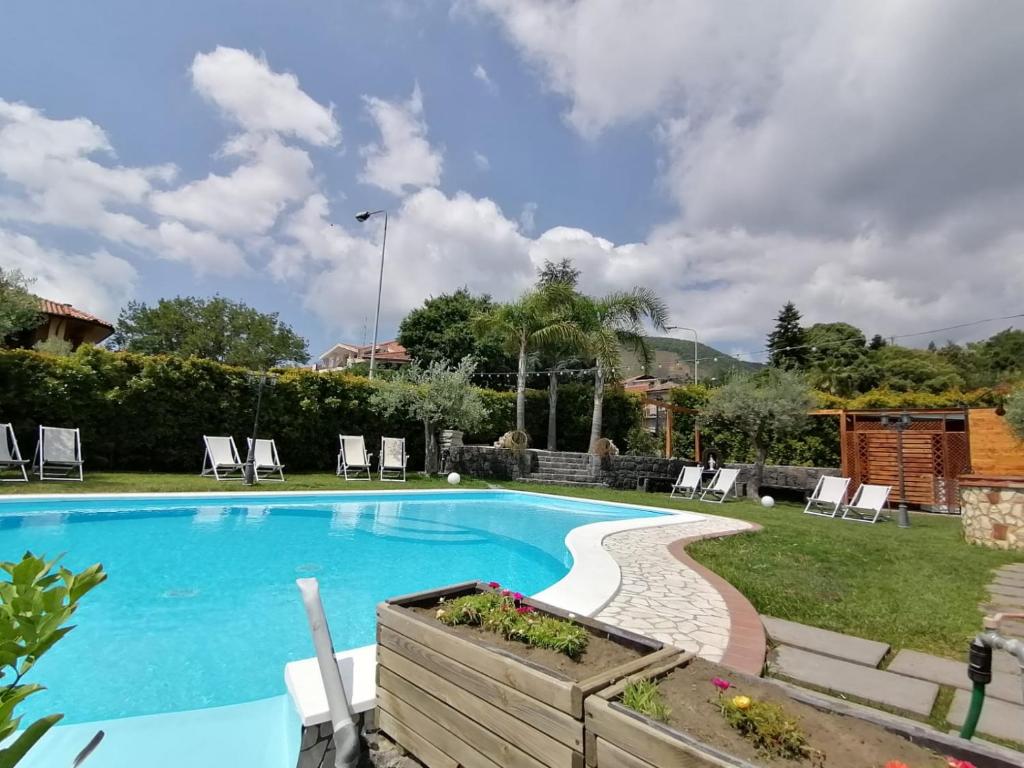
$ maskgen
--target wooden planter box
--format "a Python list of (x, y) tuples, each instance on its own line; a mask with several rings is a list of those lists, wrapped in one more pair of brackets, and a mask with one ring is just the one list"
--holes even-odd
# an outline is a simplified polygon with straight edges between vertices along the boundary
[[(674, 647), (585, 618), (573, 619), (593, 633), (643, 652), (641, 657), (583, 680), (574, 680), (502, 649), (459, 636), (440, 623), (409, 608), (435, 605), (440, 597), (450, 598), (492, 590), (482, 583), (470, 582), (393, 599), (378, 606), (378, 652), (377, 703), (380, 728), (430, 768), (464, 766), (468, 768), (582, 768), (584, 761), (583, 705), (585, 698), (619, 679), (681, 653)], [(522, 602), (542, 613), (568, 619), (565, 611), (526, 598)]]
[[(807, 762), (777, 760), (756, 765), (725, 753), (687, 734), (627, 708), (616, 700), (631, 680), (642, 679), (658, 680), (692, 661), (694, 654), (686, 653), (650, 666), (640, 673), (620, 680), (585, 700), (586, 764), (592, 768), (759, 768), (764, 765), (801, 767)], [(779, 681), (757, 678), (730, 671), (727, 676), (733, 680), (755, 680), (777, 686), (789, 698), (820, 710), (869, 722), (941, 755), (950, 755), (970, 761), (978, 768), (1015, 768), (1019, 763), (985, 744), (964, 741), (909, 720), (829, 697)]]

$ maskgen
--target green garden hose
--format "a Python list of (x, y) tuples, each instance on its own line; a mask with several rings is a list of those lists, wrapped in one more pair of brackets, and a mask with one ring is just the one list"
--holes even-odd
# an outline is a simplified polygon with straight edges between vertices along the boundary
[(974, 682), (971, 699), (966, 718), (960, 732), (960, 737), (969, 740), (973, 737), (980, 717), (985, 697), (985, 691), (986, 685), (982, 682)]

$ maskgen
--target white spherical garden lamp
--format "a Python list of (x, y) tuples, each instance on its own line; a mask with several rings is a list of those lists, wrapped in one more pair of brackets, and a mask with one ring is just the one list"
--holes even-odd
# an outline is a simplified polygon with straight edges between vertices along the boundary
[(770, 495), (766, 495), (761, 498), (761, 502), (762, 506), (766, 508), (770, 508), (774, 506), (775, 502), (774, 498)]
[(461, 478), (460, 474), (455, 472), (451, 472), (447, 477), (447, 482), (451, 485), (457, 485), (461, 482)]

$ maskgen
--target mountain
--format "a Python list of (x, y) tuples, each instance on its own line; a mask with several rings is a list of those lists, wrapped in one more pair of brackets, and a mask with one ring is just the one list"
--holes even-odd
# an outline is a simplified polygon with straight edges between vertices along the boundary
[[(654, 359), (650, 371), (651, 375), (664, 379), (687, 380), (691, 378), (694, 358), (694, 342), (670, 337), (645, 337), (654, 351)], [(703, 382), (730, 372), (758, 370), (763, 364), (740, 360), (707, 345), (699, 344), (697, 350), (699, 379)], [(642, 366), (636, 354), (631, 350), (624, 349), (622, 355), (623, 370), (621, 376), (625, 378), (642, 374)]]

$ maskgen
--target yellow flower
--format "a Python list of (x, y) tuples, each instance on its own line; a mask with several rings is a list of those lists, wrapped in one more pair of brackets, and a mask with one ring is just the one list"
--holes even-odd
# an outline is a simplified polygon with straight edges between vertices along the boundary
[(738, 695), (731, 698), (731, 703), (736, 709), (745, 710), (749, 708), (751, 704), (751, 700), (748, 696)]
[(439, 619), (443, 617), (446, 614), (445, 609), (441, 608), (436, 611), (435, 617)]

